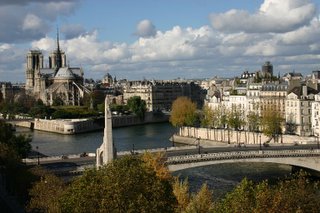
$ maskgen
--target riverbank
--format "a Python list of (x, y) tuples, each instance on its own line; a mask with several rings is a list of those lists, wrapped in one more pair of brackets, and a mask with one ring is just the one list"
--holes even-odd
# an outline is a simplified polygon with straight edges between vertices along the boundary
[(245, 131), (240, 131), (221, 129), (202, 128), (192, 127), (180, 127), (176, 133), (169, 139), (172, 141), (178, 143), (192, 145), (199, 145), (199, 144), (207, 146), (215, 146), (219, 145), (226, 146), (232, 144), (240, 146), (250, 145), (250, 144), (254, 145), (283, 144), (291, 144), (295, 145), (304, 144), (313, 144), (320, 143), (316, 137), (304, 137), (293, 135), (287, 135), (283, 134), (276, 141), (272, 139), (272, 140), (263, 134), (261, 133)]
[[(94, 118), (72, 119), (39, 119), (11, 120), (4, 120), (9, 123), (15, 126), (23, 127), (36, 130), (57, 133), (67, 135), (71, 135), (76, 134), (96, 131), (104, 129), (104, 117), (100, 117), (98, 118)], [(125, 127), (148, 124), (157, 123), (168, 122), (169, 118), (169, 115), (159, 113), (147, 112), (144, 119), (142, 120), (138, 117), (134, 115), (130, 115), (112, 116), (112, 124), (113, 128)]]

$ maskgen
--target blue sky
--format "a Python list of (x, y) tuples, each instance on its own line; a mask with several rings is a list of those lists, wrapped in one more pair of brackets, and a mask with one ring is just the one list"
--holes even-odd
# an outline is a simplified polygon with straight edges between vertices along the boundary
[(136, 26), (140, 21), (146, 19), (151, 20), (158, 29), (163, 31), (170, 30), (173, 26), (178, 25), (182, 27), (198, 27), (211, 24), (208, 17), (210, 13), (227, 11), (231, 8), (238, 9), (245, 9), (251, 11), (257, 10), (259, 7), (262, 1), (242, 0), (230, 0), (226, 1), (216, 0), (162, 0), (158, 1), (154, 0), (109, 0), (105, 1), (95, 0), (91, 1), (83, 1), (80, 6), (79, 10), (75, 11), (74, 15), (70, 16), (65, 20), (61, 20), (71, 23), (76, 24), (80, 23), (86, 26), (86, 29), (99, 29), (101, 39), (107, 39), (116, 42), (122, 41), (133, 42), (137, 37), (133, 35)]
[(41, 49), (46, 59), (51, 51), (55, 49), (56, 28), (59, 27), (61, 40), (59, 45), (66, 53), (70, 66), (79, 66), (83, 67), (86, 78), (100, 79), (108, 72), (118, 78), (126, 78), (130, 80), (148, 79), (201, 78), (210, 78), (214, 76), (231, 77), (239, 75), (246, 70), (253, 72), (259, 70), (265, 61), (273, 62), (275, 72), (283, 74), (293, 71), (300, 72), (304, 75), (310, 74), (312, 70), (320, 69), (320, 43), (319, 0), (196, 0), (78, 0), (0, 0), (0, 17), (2, 21), (0, 25), (0, 81), (25, 82), (25, 56), (29, 49)]

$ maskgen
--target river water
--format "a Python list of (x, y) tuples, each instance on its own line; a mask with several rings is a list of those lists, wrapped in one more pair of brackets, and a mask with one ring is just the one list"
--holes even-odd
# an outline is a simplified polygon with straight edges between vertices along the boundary
[[(201, 184), (206, 182), (213, 191), (215, 196), (219, 197), (232, 189), (245, 177), (256, 182), (268, 179), (275, 182), (278, 178), (282, 178), (290, 174), (291, 170), (290, 166), (276, 164), (262, 163), (234, 163), (230, 164), (223, 164), (189, 169), (173, 173), (183, 179), (188, 178), (190, 185), (191, 191), (196, 191), (200, 188)], [(101, 145), (103, 138), (103, 131), (87, 133), (75, 135), (62, 135), (58, 134), (26, 129), (27, 128), (17, 128), (17, 132), (29, 134), (33, 137), (31, 144), (34, 150), (38, 147), (38, 151), (49, 156), (67, 154), (77, 154), (85, 152), (89, 153), (94, 151)], [(169, 123), (161, 123), (159, 124), (152, 124), (119, 128), (113, 129), (113, 133), (114, 143), (118, 151), (126, 151), (134, 149), (146, 149), (170, 147), (173, 144), (168, 140), (175, 130)]]

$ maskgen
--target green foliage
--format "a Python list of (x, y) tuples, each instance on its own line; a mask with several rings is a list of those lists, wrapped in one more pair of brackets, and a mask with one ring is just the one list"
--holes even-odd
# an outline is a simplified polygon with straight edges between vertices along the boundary
[(31, 198), (29, 203), (27, 207), (28, 211), (33, 212), (39, 211), (44, 212), (53, 212), (57, 213), (61, 212), (61, 208), (60, 203), (58, 198), (64, 194), (65, 189), (65, 185), (63, 181), (59, 178), (47, 171), (40, 167), (36, 167), (31, 170), (33, 174), (37, 176), (38, 180), (39, 181), (35, 182), (29, 192)]
[(189, 184), (187, 179), (183, 180), (185, 181), (180, 181), (179, 178), (175, 178), (173, 185), (173, 192), (177, 200), (178, 204), (176, 208), (176, 212), (184, 212), (186, 209), (190, 201)]
[(29, 109), (29, 113), (32, 117), (37, 118), (41, 118), (50, 117), (54, 110), (48, 106), (46, 106), (39, 98), (35, 103), (33, 107), (31, 107), (30, 111)]
[(115, 160), (98, 170), (92, 170), (86, 171), (84, 175), (73, 182), (61, 200), (63, 212), (173, 212), (176, 204), (176, 200), (172, 192), (172, 188), (170, 182), (166, 179), (159, 178), (154, 170), (145, 164), (143, 160), (136, 156), (126, 156), (119, 159)]
[(254, 186), (253, 182), (246, 179), (246, 178), (241, 181), (241, 182), (232, 192), (228, 193), (224, 199), (223, 198), (222, 202), (217, 205), (216, 212), (226, 213), (230, 212), (253, 212), (253, 208), (252, 205), (255, 205)]
[(254, 112), (250, 111), (247, 116), (247, 123), (249, 131), (251, 131), (255, 132), (259, 131), (259, 127), (260, 127), (261, 120), (258, 114)]
[(61, 99), (63, 98), (57, 97), (53, 99), (53, 101), (52, 105), (55, 106), (63, 106), (64, 104), (63, 100)]
[(141, 119), (143, 120), (145, 115), (146, 109), (146, 102), (143, 100), (142, 100), (140, 96), (134, 96), (130, 98), (129, 98), (127, 102), (127, 104), (130, 110), (134, 113)]
[(244, 113), (234, 107), (231, 111), (228, 112), (227, 117), (227, 123), (229, 127), (235, 129), (235, 130), (239, 130), (245, 123), (245, 122), (242, 116), (243, 114)]
[(271, 186), (265, 181), (258, 184), (255, 184), (251, 181), (244, 179), (232, 192), (228, 193), (224, 199), (216, 205), (215, 212), (227, 213), (228, 212), (271, 212), (269, 213), (277, 212), (281, 213), (302, 212), (318, 212), (320, 205), (319, 183), (310, 181), (305, 172), (299, 172), (286, 180), (280, 181), (276, 186)]
[(185, 212), (188, 213), (208, 213), (213, 212), (214, 208), (214, 206), (212, 196), (213, 196), (207, 185), (208, 184), (203, 184), (201, 188), (198, 192), (197, 194), (193, 195), (188, 206), (187, 207)]
[(185, 97), (179, 97), (173, 102), (172, 107), (172, 109), (170, 117), (170, 121), (172, 125), (176, 127), (185, 126), (191, 126), (195, 125), (196, 121), (197, 121), (196, 104), (192, 102), (189, 98)]
[(279, 136), (282, 132), (282, 128), (281, 130), (283, 124), (284, 118), (282, 118), (282, 117), (278, 111), (267, 110), (262, 113), (261, 123), (262, 125), (262, 130), (265, 135), (269, 137), (275, 138)]
[(213, 122), (214, 116), (214, 112), (207, 104), (203, 106), (201, 120), (201, 126), (204, 127), (210, 128), (214, 127), (214, 120)]
[(86, 107), (72, 106), (64, 106), (62, 107), (57, 107), (56, 106), (55, 111), (52, 115), (52, 118), (56, 119), (59, 118), (83, 118), (97, 116), (98, 114), (98, 112), (91, 110)]
[(19, 157), (26, 157), (26, 155), (30, 152), (31, 148), (30, 141), (31, 143), (31, 139), (29, 136), (21, 135), (15, 135), (13, 131), (12, 132), (12, 128), (11, 124), (8, 124), (3, 121), (0, 120), (0, 144), (5, 144), (15, 152), (16, 152)]
[(124, 113), (130, 110), (129, 106), (127, 105), (111, 104), (110, 105), (110, 109), (111, 111), (115, 111), (119, 113)]

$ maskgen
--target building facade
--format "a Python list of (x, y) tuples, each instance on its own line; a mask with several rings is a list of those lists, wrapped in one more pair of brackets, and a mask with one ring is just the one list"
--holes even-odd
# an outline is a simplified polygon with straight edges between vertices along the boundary
[(50, 105), (58, 104), (59, 105), (80, 105), (85, 92), (87, 92), (83, 84), (83, 70), (79, 67), (69, 67), (66, 62), (66, 53), (60, 50), (58, 33), (57, 36), (57, 49), (50, 54), (48, 62), (49, 66), (44, 68), (44, 57), (41, 51), (37, 50), (31, 50), (27, 53), (26, 82), (25, 88), (27, 94), (34, 96), (37, 99), (41, 99), (45, 104)]

